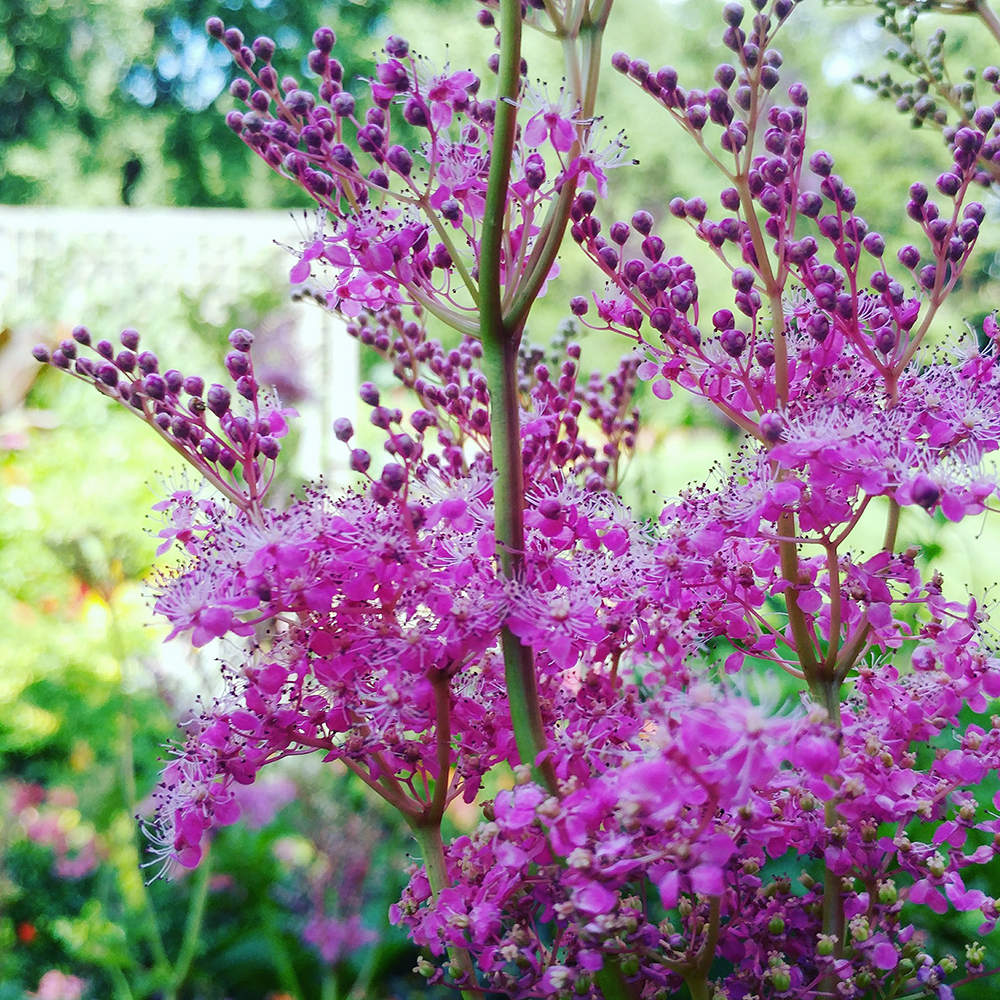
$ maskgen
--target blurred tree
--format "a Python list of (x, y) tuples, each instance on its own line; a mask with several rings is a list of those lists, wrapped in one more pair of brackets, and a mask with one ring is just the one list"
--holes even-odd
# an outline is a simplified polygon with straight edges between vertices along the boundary
[(388, 0), (324, 0), (318, 3), (297, 3), (286, 0), (4, 0), (0, 5), (0, 179), (0, 202), (10, 204), (172, 204), (184, 206), (266, 207), (296, 204), (302, 200), (288, 184), (272, 183), (268, 171), (233, 139), (214, 105), (232, 78), (229, 54), (205, 35), (203, 25), (207, 16), (220, 13), (252, 39), (259, 34), (274, 34), (284, 66), (304, 72), (313, 29), (323, 23), (336, 25), (339, 55), (350, 81), (367, 65), (372, 36), (389, 7)]

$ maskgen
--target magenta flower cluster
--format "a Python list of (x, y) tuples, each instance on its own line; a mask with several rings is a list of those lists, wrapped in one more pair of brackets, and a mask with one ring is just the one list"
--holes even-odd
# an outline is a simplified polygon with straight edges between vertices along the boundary
[[(796, 6), (791, 0), (725, 6), (723, 42), (731, 54), (706, 89), (682, 88), (677, 72), (616, 53), (610, 61), (685, 130), (725, 177), (716, 214), (701, 197), (671, 200), (669, 210), (713, 250), (731, 278), (732, 300), (704, 309), (695, 273), (645, 209), (604, 229), (599, 217), (609, 167), (624, 161), (618, 142), (602, 143), (593, 112), (599, 44), (611, 0), (537, 5), (501, 0), (478, 19), (497, 33), (495, 98), (471, 71), (435, 71), (394, 36), (368, 85), (372, 104), (363, 114), (345, 85), (332, 30), (317, 30), (308, 62), (318, 93), (273, 69), (275, 43), (208, 21), (243, 73), (231, 92), (246, 107), (226, 120), (251, 148), (315, 198), (321, 214), (290, 275), (295, 284), (327, 274), (326, 303), (349, 318), (348, 333), (383, 358), (412, 401), (406, 413), (369, 382), (360, 391), (386, 455), (377, 463), (344, 417), (334, 424), (359, 485), (339, 495), (317, 485), (281, 505), (266, 496), (289, 412), (256, 384), (246, 331), (234, 331), (225, 364), (237, 392), (168, 370), (126, 330), (120, 353), (79, 327), (72, 340), (35, 355), (92, 383), (153, 425), (222, 495), (180, 490), (162, 504), (164, 547), (182, 545), (185, 561), (156, 581), (155, 609), (196, 645), (228, 640), (227, 695), (199, 712), (163, 777), (154, 840), (161, 861), (197, 865), (212, 829), (238, 819), (238, 788), (279, 757), (316, 752), (349, 768), (410, 823), (423, 859), (391, 915), (439, 964), (422, 957), (417, 972), (474, 996), (760, 999), (953, 996), (953, 984), (985, 975), (986, 944), (970, 940), (963, 962), (938, 952), (922, 926), (926, 913), (979, 912), (979, 936), (993, 933), (999, 913), (982, 874), (1000, 851), (1000, 797), (983, 794), (1000, 770), (1000, 664), (982, 604), (953, 595), (900, 534), (901, 515), (958, 521), (996, 507), (1000, 417), (995, 318), (977, 335), (930, 342), (941, 303), (956, 289), (987, 216), (971, 190), (992, 180), (984, 165), (999, 140), (995, 108), (981, 107), (949, 137), (950, 164), (930, 188), (915, 181), (905, 208), (916, 236), (894, 254), (858, 212), (859, 198), (825, 152), (808, 149), (808, 91), (796, 82), (783, 90), (775, 36)], [(639, 430), (633, 393), (642, 379), (661, 400), (679, 389), (707, 400), (746, 436), (727, 471), (667, 502), (655, 524), (634, 517), (616, 493)], [(621, 333), (635, 348), (612, 375), (581, 377), (581, 345), (564, 336), (549, 355), (523, 344), (524, 320), (550, 279), (565, 232), (601, 270), (604, 286), (569, 303), (577, 324)], [(527, 86), (520, 31), (535, 23), (563, 39), (568, 83), (556, 98)], [(446, 847), (440, 820), (456, 798), (482, 806), (482, 823)], [(353, 929), (316, 920), (310, 938), (333, 954)], [(883, 540), (866, 550), (856, 529), (875, 520)], [(435, 337), (443, 323), (459, 334), (454, 347)], [(417, 145), (395, 143), (401, 118)]]

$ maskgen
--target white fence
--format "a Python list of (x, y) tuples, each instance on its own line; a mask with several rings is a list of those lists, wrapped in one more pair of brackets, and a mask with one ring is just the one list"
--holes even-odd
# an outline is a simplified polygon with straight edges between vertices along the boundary
[[(37, 368), (29, 353), (34, 342), (62, 340), (81, 321), (109, 339), (126, 326), (136, 327), (167, 362), (183, 367), (192, 354), (221, 355), (225, 349), (225, 320), (264, 289), (287, 291), (292, 257), (276, 243), (297, 246), (307, 234), (310, 222), (302, 213), (296, 221), (289, 213), (218, 210), (109, 208), (89, 210), (0, 206), (0, 357), (0, 413), (18, 407)], [(358, 376), (357, 344), (344, 334), (338, 321), (315, 305), (289, 300), (267, 324), (285, 340), (269, 348), (295, 357), (310, 400), (299, 406), (305, 430), (297, 464), (302, 475), (336, 477), (342, 473), (343, 448), (331, 448), (330, 424), (338, 414), (354, 414)], [(200, 344), (189, 331), (193, 315), (196, 324), (219, 325), (215, 348)]]

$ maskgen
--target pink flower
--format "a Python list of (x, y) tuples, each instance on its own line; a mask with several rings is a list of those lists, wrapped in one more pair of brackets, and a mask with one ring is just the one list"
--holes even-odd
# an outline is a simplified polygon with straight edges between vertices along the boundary
[(73, 975), (67, 975), (58, 970), (53, 969), (44, 973), (41, 978), (36, 992), (29, 992), (26, 996), (39, 1000), (80, 1000), (87, 985), (85, 981)]

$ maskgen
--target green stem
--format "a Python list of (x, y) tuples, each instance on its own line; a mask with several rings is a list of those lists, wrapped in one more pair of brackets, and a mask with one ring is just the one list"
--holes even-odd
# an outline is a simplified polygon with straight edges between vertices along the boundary
[(980, 18), (986, 27), (991, 33), (996, 41), (1000, 44), (1000, 20), (990, 6), (987, 0), (974, 0), (974, 8), (975, 12)]
[[(843, 904), (843, 890), (841, 877), (827, 868), (824, 877), (823, 912), (823, 933), (837, 938), (834, 948), (834, 957), (841, 958), (844, 952), (844, 940), (845, 918)], [(825, 821), (828, 828), (836, 824), (838, 817), (835, 805), (830, 801), (825, 808)], [(822, 988), (830, 991), (832, 995), (836, 995), (836, 989), (840, 979), (835, 975), (830, 977), (828, 981), (824, 980)]]
[(187, 914), (182, 942), (175, 964), (171, 983), (167, 993), (167, 1000), (176, 1000), (180, 988), (187, 978), (199, 944), (199, 938), (203, 922), (211, 872), (211, 853), (207, 851), (195, 875), (195, 883)]
[[(126, 653), (112, 588), (110, 581), (103, 595), (109, 614), (109, 635), (113, 657), (118, 663), (121, 682), (122, 709), (120, 718), (121, 730), (120, 764), (125, 804), (131, 825), (131, 837), (137, 859), (141, 858), (141, 838), (139, 828), (135, 819), (138, 803), (135, 780), (135, 770), (133, 746), (134, 728), (132, 713), (132, 700), (125, 683)], [(156, 913), (144, 879), (140, 879), (139, 883), (146, 937), (152, 952), (155, 972), (165, 977), (170, 976), (170, 962), (166, 952)]]
[[(516, 579), (524, 551), (524, 484), (520, 435), (520, 404), (517, 385), (517, 354), (522, 328), (505, 321), (502, 306), (500, 267), (508, 185), (516, 127), (516, 98), (518, 93), (521, 52), (521, 21), (519, 0), (501, 0), (501, 46), (497, 108), (480, 255), (480, 332), (484, 355), (484, 370), (490, 391), (491, 453), (494, 472), (494, 512), (497, 555), (505, 576)], [(502, 634), (506, 681), (516, 742), (521, 760), (531, 767), (547, 745), (540, 707), (532, 652), (506, 627)], [(554, 774), (550, 765), (539, 775), (555, 790)]]
[[(411, 822), (410, 826), (421, 851), (433, 898), (436, 901), (440, 892), (451, 884), (448, 875), (440, 826), (436, 824), (429, 825)], [(461, 994), (464, 1000), (483, 1000), (483, 994), (476, 987), (477, 980), (471, 956), (467, 949), (448, 945), (447, 952), (453, 964), (458, 966), (473, 986), (469, 989), (462, 989)]]

